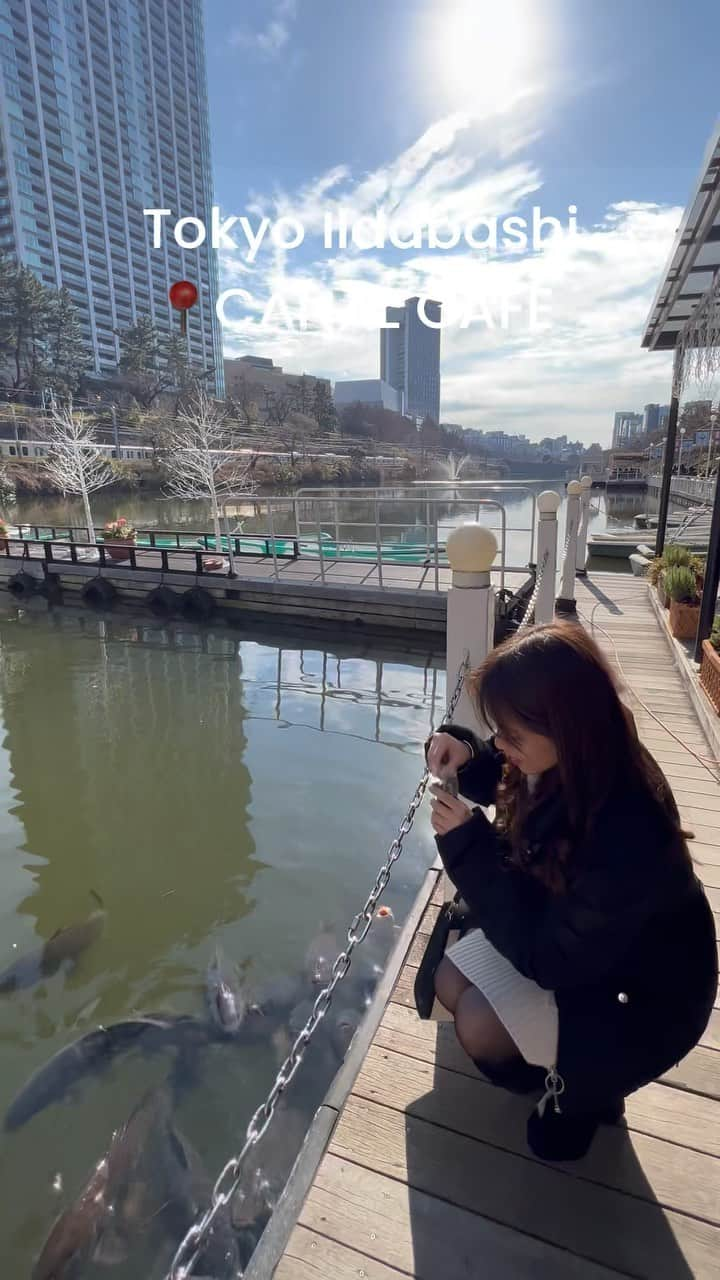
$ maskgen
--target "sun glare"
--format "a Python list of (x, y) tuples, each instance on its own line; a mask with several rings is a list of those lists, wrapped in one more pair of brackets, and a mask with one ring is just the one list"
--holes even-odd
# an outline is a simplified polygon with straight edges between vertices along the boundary
[(491, 3), (487, 0), (456, 0), (453, 4), (440, 6), (435, 27), (433, 57), (437, 74), (450, 106), (473, 114), (485, 114), (488, 110), (501, 109), (519, 97), (539, 87), (547, 41), (540, 7), (532, 0), (504, 0)]

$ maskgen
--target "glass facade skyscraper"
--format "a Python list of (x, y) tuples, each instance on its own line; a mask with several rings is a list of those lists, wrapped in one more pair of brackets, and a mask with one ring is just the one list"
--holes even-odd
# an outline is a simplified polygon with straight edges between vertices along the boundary
[(441, 303), (429, 300), (422, 301), (422, 309), (430, 324), (425, 323), (419, 308), (420, 298), (414, 297), (406, 300), (404, 307), (386, 307), (386, 324), (397, 326), (381, 330), (381, 379), (402, 393), (404, 413), (419, 418), (429, 416), (437, 424), (440, 417), (440, 329), (435, 327), (441, 320)]
[[(195, 250), (180, 249), (169, 229), (179, 217), (193, 215), (210, 227), (212, 191), (202, 0), (0, 0), (0, 250), (30, 267), (46, 286), (67, 288), (77, 306), (96, 374), (115, 373), (119, 354), (117, 331), (149, 314), (160, 332), (179, 331), (179, 314), (171, 309), (167, 291), (175, 280), (190, 279), (199, 289), (199, 301), (188, 314), (188, 348), (192, 362), (216, 369), (216, 391), (223, 392), (223, 367), (220, 331), (215, 309), (218, 289), (216, 258), (207, 243)], [(169, 208), (162, 249), (152, 249), (152, 219), (143, 217), (143, 208)]]

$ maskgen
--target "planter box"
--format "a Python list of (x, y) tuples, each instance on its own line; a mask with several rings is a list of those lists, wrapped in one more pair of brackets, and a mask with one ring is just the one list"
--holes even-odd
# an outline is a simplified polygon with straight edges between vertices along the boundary
[(673, 636), (678, 639), (683, 640), (693, 639), (696, 635), (700, 616), (700, 605), (691, 605), (670, 600), (670, 629)]
[(135, 539), (104, 539), (103, 543), (108, 557), (115, 562), (121, 562), (129, 559), (129, 552), (128, 548), (135, 546)]
[(699, 678), (700, 684), (716, 713), (720, 716), (720, 654), (713, 647), (708, 639), (703, 641), (702, 656)]
[(664, 572), (661, 572), (656, 585), (656, 589), (659, 600), (664, 609), (669, 607), (669, 597), (666, 595), (664, 583)]

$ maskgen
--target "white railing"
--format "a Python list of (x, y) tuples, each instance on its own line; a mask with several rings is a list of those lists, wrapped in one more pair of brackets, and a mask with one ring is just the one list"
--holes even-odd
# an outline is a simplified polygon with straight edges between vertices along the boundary
[[(386, 589), (404, 585), (390, 568), (407, 566), (426, 569), (425, 583), (440, 592), (447, 584), (447, 570), (451, 568), (447, 549), (454, 529), (480, 525), (492, 532), (497, 545), (489, 571), (501, 589), (506, 585), (506, 574), (527, 574), (532, 565), (544, 564), (535, 610), (536, 622), (548, 622), (554, 615), (559, 558), (557, 545), (560, 496), (551, 490), (538, 494), (526, 486), (508, 485), (509, 490), (531, 499), (532, 525), (528, 525), (499, 499), (474, 495), (449, 500), (436, 494), (404, 495), (391, 487), (380, 489), (304, 489), (288, 497), (254, 497), (255, 518), (269, 534), (268, 543), (276, 580), (281, 580), (287, 560), (286, 550), (291, 538), (295, 541), (302, 560), (317, 561), (322, 584), (340, 580), (333, 571), (338, 564), (347, 562), (365, 566), (365, 574), (358, 570), (358, 583)], [(572, 528), (572, 547), (565, 564), (565, 585), (570, 591), (577, 563), (584, 562), (587, 525), (579, 517), (565, 523)], [(584, 500), (574, 499), (583, 517), (589, 516), (590, 486), (571, 481), (570, 494), (576, 485)], [(241, 535), (248, 540), (254, 536), (248, 528)]]
[[(382, 488), (304, 488), (285, 498), (256, 497), (258, 519), (263, 520), (273, 539), (288, 535), (296, 538), (302, 558), (319, 560), (321, 581), (325, 582), (330, 565), (336, 561), (366, 563), (381, 587), (392, 584), (393, 575), (384, 572), (389, 565), (419, 565), (429, 570), (436, 590), (441, 590), (440, 570), (449, 567), (446, 549), (447, 537), (458, 524), (481, 521), (497, 534), (498, 557), (493, 570), (504, 588), (507, 572), (524, 573), (535, 560), (537, 499), (535, 491), (526, 485), (471, 484), (469, 490), (463, 482), (457, 486), (460, 495), (451, 498), (423, 488), (410, 492), (390, 486)], [(529, 501), (531, 517), (516, 515), (512, 503), (501, 500), (511, 496)], [(281, 573), (275, 557), (275, 577)], [(488, 490), (501, 492), (491, 497)]]
[[(706, 479), (698, 477), (682, 476), (674, 476), (671, 480), (670, 495), (683, 496), (705, 502), (713, 502), (716, 483), (715, 477)], [(649, 484), (660, 489), (662, 481), (662, 475), (654, 475), (649, 478)]]

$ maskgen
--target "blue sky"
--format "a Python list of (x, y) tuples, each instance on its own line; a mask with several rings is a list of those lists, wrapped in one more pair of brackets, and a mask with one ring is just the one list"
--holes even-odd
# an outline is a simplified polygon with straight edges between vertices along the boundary
[[(471, 426), (607, 441), (614, 410), (668, 399), (669, 359), (640, 350), (642, 325), (717, 116), (716, 55), (720, 10), (712, 0), (694, 0), (682, 9), (674, 0), (514, 0), (361, 0), (205, 0), (215, 198), (225, 215), (299, 219), (306, 237), (298, 249), (283, 251), (266, 240), (252, 263), (242, 234), (232, 233), (238, 248), (220, 250), (221, 287), (246, 289), (249, 301), (228, 303), (225, 352), (269, 355), (288, 369), (339, 378), (378, 376), (378, 320), (385, 306), (416, 292), (442, 298), (449, 321), (442, 335), (442, 418)], [(537, 252), (472, 249), (462, 241), (456, 250), (379, 248), (327, 251), (321, 239), (322, 216), (343, 206), (355, 218), (383, 210), (401, 226), (424, 227), (429, 218), (460, 229), (477, 218), (531, 217), (532, 205), (565, 221), (569, 203), (577, 205), (577, 234), (553, 237)], [(531, 329), (531, 295), (540, 288), (543, 324)], [(301, 300), (307, 327), (300, 329)]]

